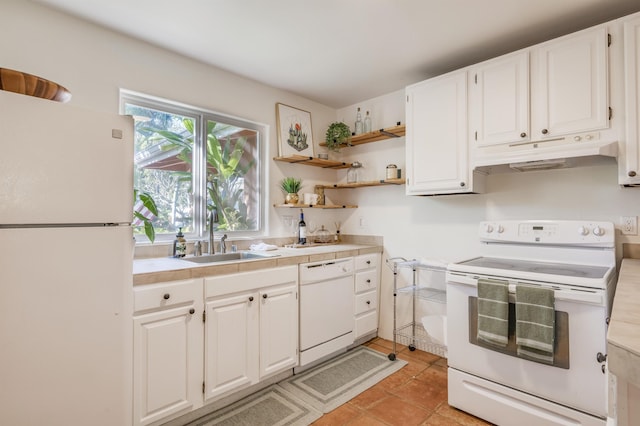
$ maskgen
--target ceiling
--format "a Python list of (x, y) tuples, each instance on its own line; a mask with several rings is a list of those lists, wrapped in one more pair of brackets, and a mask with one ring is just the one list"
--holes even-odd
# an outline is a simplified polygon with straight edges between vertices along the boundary
[(30, 0), (53, 7), (112, 29), (271, 86), (289, 91), (331, 107), (339, 108), (401, 89), (412, 83), (640, 10), (640, 1), (634, 0), (230, 0)]

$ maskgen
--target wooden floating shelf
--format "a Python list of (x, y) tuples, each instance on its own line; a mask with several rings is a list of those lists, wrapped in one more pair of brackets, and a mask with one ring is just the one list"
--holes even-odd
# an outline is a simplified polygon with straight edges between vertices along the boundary
[(383, 179), (385, 180), (369, 181), (360, 182), (352, 183), (341, 184), (325, 185), (319, 185), (315, 186), (327, 189), (333, 189), (354, 188), (367, 187), (389, 185), (402, 185), (406, 183), (405, 179)]
[[(342, 146), (354, 146), (378, 141), (393, 138), (397, 138), (405, 135), (406, 130), (405, 125), (400, 125), (392, 127), (378, 130), (354, 136), (352, 136), (349, 142), (345, 144), (342, 144)], [(326, 142), (322, 142), (318, 145), (322, 146), (326, 146)]]
[(357, 208), (357, 205), (317, 205), (319, 204), (314, 205), (306, 204), (275, 204), (274, 207), (279, 208), (306, 208), (329, 209), (338, 209), (353, 208)]
[(272, 158), (276, 161), (286, 162), (290, 163), (301, 164), (323, 168), (332, 169), (342, 169), (351, 167), (351, 163), (342, 162), (338, 161), (326, 160), (313, 157), (304, 156), (298, 155), (292, 155), (288, 156), (282, 156)]

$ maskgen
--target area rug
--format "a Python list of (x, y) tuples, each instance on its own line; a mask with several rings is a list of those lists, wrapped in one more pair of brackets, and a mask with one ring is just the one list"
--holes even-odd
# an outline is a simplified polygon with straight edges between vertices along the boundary
[(408, 362), (401, 360), (390, 361), (386, 355), (363, 346), (359, 347), (284, 381), (266, 388), (224, 408), (189, 423), (185, 426), (307, 426), (322, 416), (348, 401), (404, 366)]
[(235, 403), (192, 422), (188, 423), (188, 426), (270, 426), (307, 426), (322, 416), (320, 412), (286, 392), (277, 385), (272, 385)]
[(404, 366), (408, 362), (401, 360), (390, 361), (386, 355), (363, 346), (361, 346), (299, 375), (294, 376), (278, 384), (286, 391), (307, 403), (322, 413), (327, 413), (348, 401)]

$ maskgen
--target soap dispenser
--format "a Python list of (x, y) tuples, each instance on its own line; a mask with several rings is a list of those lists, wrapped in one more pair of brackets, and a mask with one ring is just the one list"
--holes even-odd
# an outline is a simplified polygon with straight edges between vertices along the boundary
[(175, 239), (173, 243), (173, 257), (180, 258), (185, 257), (186, 253), (186, 240), (182, 232), (182, 228), (180, 227)]

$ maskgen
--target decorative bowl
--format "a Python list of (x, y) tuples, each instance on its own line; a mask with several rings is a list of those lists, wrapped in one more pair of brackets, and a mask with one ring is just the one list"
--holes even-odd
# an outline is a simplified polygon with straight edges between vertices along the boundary
[(0, 90), (3, 90), (30, 96), (46, 99), (59, 102), (68, 102), (71, 98), (71, 93), (64, 87), (53, 82), (37, 76), (26, 73), (5, 68), (0, 68)]

